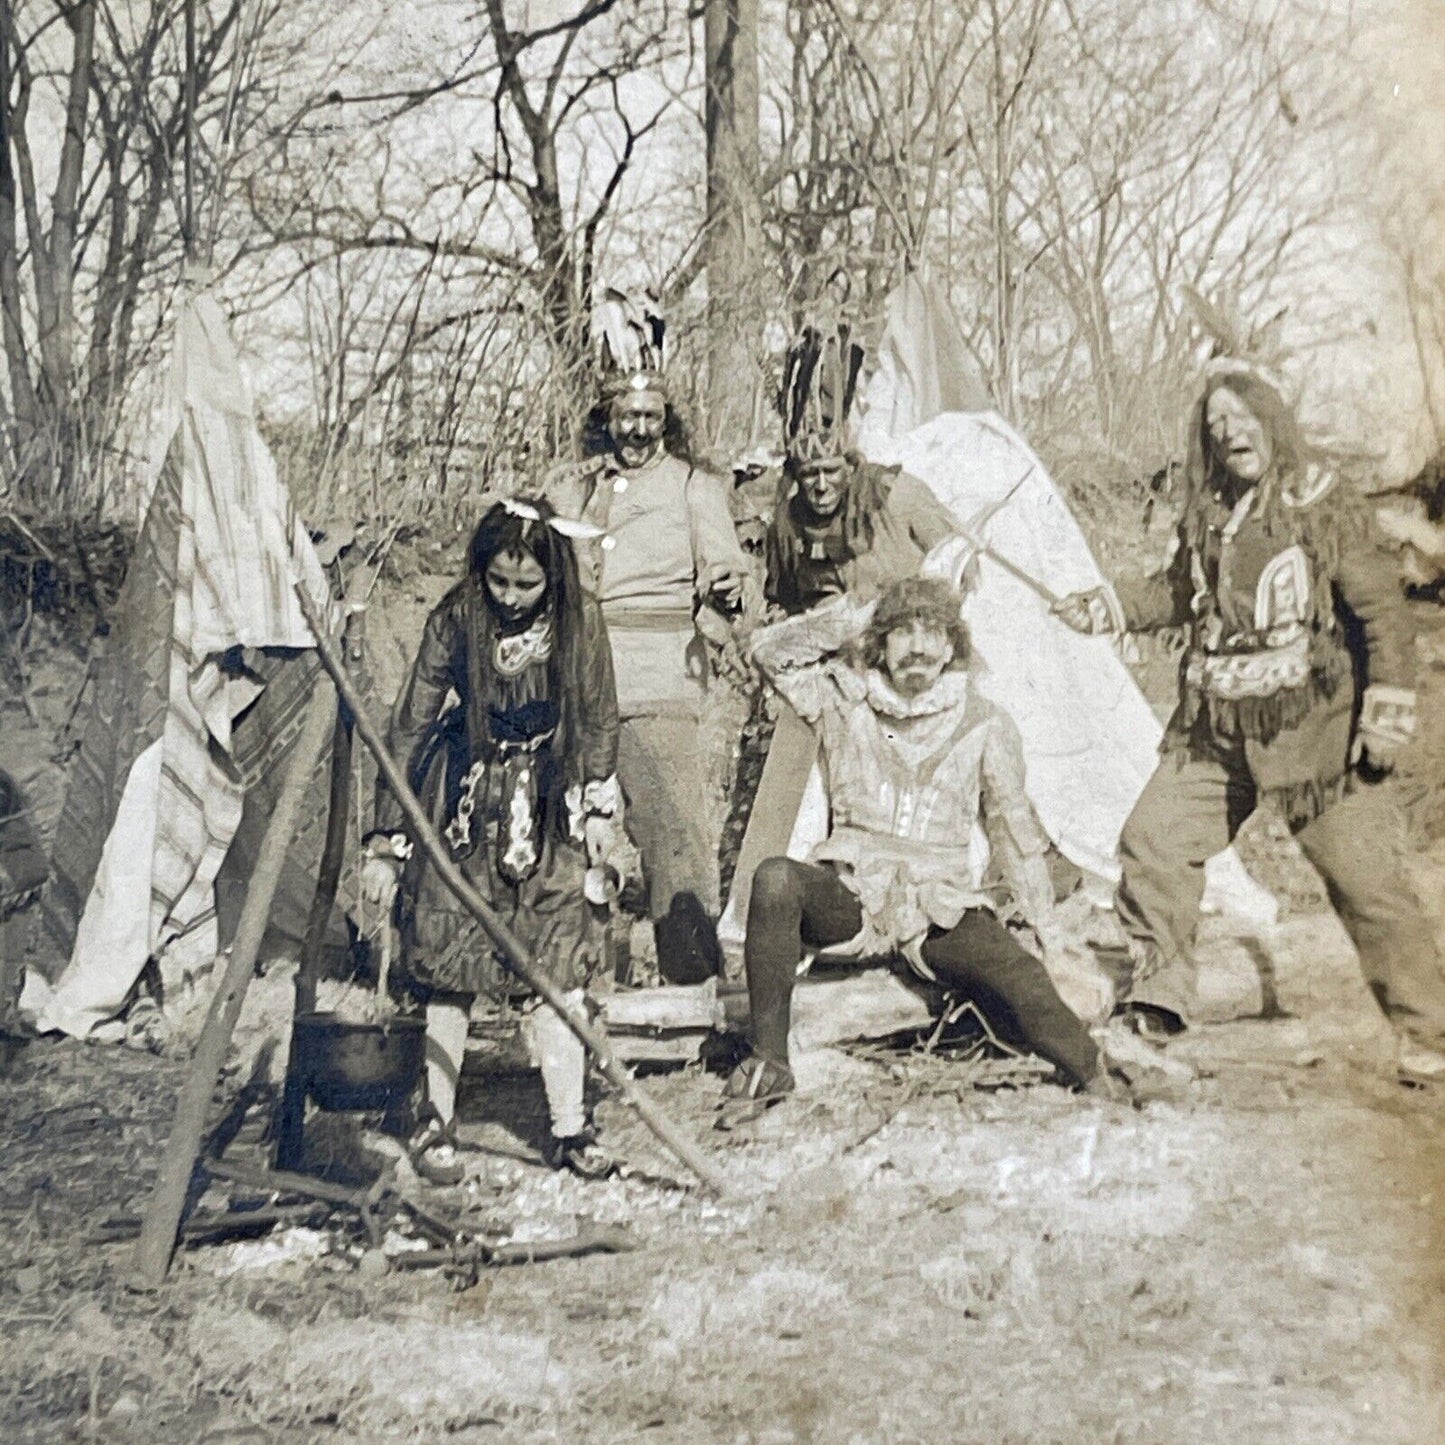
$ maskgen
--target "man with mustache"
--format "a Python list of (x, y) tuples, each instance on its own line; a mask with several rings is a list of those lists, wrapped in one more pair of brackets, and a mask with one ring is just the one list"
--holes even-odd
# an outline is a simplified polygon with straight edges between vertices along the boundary
[[(865, 602), (875, 600), (890, 583), (917, 575), (931, 550), (958, 535), (957, 521), (924, 482), (899, 469), (870, 463), (858, 453), (852, 416), (864, 354), (846, 323), (804, 326), (788, 349), (778, 399), (785, 452), (781, 475), (771, 500), (763, 542), (766, 601), (790, 616), (802, 613), (843, 593)], [(734, 931), (745, 915), (752, 868), (771, 853), (785, 851), (817, 747), (801, 721), (764, 689), (755, 695), (744, 746), (760, 748), (769, 758), (757, 795), (743, 787), (733, 801), (733, 822), (745, 821), (727, 919)]]
[[(755, 633), (752, 656), (772, 684), (819, 736), (829, 781), (832, 830), (806, 862), (778, 856), (765, 860), (753, 875), (744, 953), (751, 1010), (752, 1054), (729, 1077), (720, 1124), (740, 1122), (794, 1091), (788, 1048), (791, 994), (804, 949), (846, 949), (861, 957), (901, 957), (921, 977), (972, 997), (1001, 1036), (1040, 1054), (1070, 1084), (1112, 1097), (1127, 1096), (1128, 1085), (1108, 1068), (1084, 1025), (1062, 1001), (1043, 963), (1018, 943), (1002, 921), (1016, 908), (1050, 948), (1058, 945), (1044, 835), (1025, 793), (1021, 742), (1013, 721), (977, 693), (968, 674), (969, 643), (955, 590), (941, 580), (912, 578), (896, 582), (871, 606), (845, 596)], [(976, 884), (969, 839), (981, 819), (1010, 896), (1002, 905)]]
[(706, 821), (706, 780), (699, 742), (699, 722), (709, 670), (701, 636), (726, 637), (731, 620), (744, 610), (744, 590), (754, 586), (729, 513), (724, 481), (694, 463), (663, 372), (663, 320), (643, 304), (611, 291), (597, 316), (603, 392), (587, 423), (582, 446), (589, 459), (550, 478), (547, 496), (560, 515), (592, 523), (603, 535), (577, 545), (582, 582), (599, 600), (611, 641), (621, 722), (617, 771), (627, 802), (628, 829), (642, 856), (661, 976), (670, 983), (696, 983), (720, 971), (721, 953), (716, 934), (719, 886), (716, 844)]

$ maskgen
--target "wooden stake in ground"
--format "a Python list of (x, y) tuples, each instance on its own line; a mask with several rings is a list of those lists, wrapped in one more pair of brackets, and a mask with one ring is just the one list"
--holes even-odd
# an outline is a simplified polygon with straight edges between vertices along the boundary
[[(263, 837), (225, 972), (213, 999), (179, 1099), (155, 1190), (146, 1210), (134, 1259), (140, 1282), (153, 1288), (163, 1282), (172, 1255), (210, 1103), (256, 962), (285, 857), (296, 829), (301, 804), (336, 722), (336, 693), (318, 677), (307, 705), (302, 731), (293, 749), (283, 786)], [(308, 606), (308, 620), (319, 635), (322, 625)]]
[(316, 636), (318, 653), (354, 719), (356, 732), (375, 757), (381, 773), (407, 819), (416, 842), (425, 850), (440, 879), (474, 916), (497, 948), (503, 952), (514, 972), (550, 1005), (595, 1058), (598, 1068), (650, 1130), (716, 1194), (730, 1193), (723, 1175), (639, 1087), (613, 1055), (605, 1034), (568, 1008), (560, 992), (537, 969), (528, 951), (457, 869), (381, 735), (368, 714), (309, 597), (298, 586), (296, 593), (303, 613)]

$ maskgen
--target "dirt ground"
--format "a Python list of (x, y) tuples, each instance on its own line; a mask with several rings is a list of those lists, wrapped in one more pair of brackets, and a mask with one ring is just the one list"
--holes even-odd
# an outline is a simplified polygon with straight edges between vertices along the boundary
[[(184, 1066), (136, 1051), (45, 1040), (30, 1043), (0, 1081), (0, 1440), (138, 1445), (299, 1445), (336, 1441), (533, 1441), (1039, 1445), (1439, 1445), (1445, 1430), (1445, 1091), (1400, 1086), (1389, 1041), (1319, 884), (1280, 829), (1262, 819), (1246, 835), (1249, 864), (1285, 905), (1280, 924), (1251, 939), (1208, 925), (1204, 985), (1217, 1013), (1252, 1016), (1203, 1028), (1168, 1051), (1197, 1074), (1181, 1100), (1132, 1111), (1003, 1073), (902, 1048), (818, 1051), (798, 1059), (799, 1097), (738, 1134), (712, 1129), (719, 1079), (696, 1065), (649, 1077), (646, 1087), (711, 1153), (737, 1194), (708, 1199), (614, 1098), (598, 1108), (606, 1140), (628, 1166), (626, 1178), (588, 1183), (544, 1169), (537, 1152), (545, 1112), (535, 1077), (490, 1073), (481, 1053), (461, 1099), (468, 1183), (436, 1200), (491, 1237), (546, 1241), (592, 1223), (627, 1227), (635, 1252), (490, 1270), (460, 1293), (437, 1270), (376, 1275), (360, 1264), (355, 1228), (291, 1229), (266, 1242), (183, 1247), (162, 1291), (134, 1290), (124, 1223), (144, 1209)], [(75, 694), (79, 663), (58, 653), (29, 673), (29, 711), (6, 710), (6, 746), (24, 760), (43, 815), (59, 806), (57, 771), (43, 762)], [(353, 1116), (316, 1116), (310, 1164), (362, 1177), (384, 1161)], [(279, 975), (257, 985), (252, 1042), (290, 995)], [(431, 577), (415, 587), (405, 632), (432, 600)]]
[[(468, 1184), (436, 1197), (487, 1229), (529, 1240), (571, 1234), (581, 1223), (626, 1224), (637, 1252), (492, 1270), (459, 1294), (435, 1271), (370, 1277), (345, 1253), (341, 1235), (287, 1236), (335, 1252), (265, 1265), (254, 1244), (187, 1247), (160, 1293), (128, 1288), (130, 1243), (94, 1243), (99, 1223), (140, 1212), (169, 1119), (181, 1066), (127, 1050), (38, 1041), (0, 1082), (0, 1326), (0, 1438), (168, 1445), (398, 1440), (664, 1442), (1079, 1442), (1435, 1445), (1445, 1437), (1445, 1095), (1399, 1086), (1344, 937), (1297, 863), (1290, 909), (1262, 943), (1274, 965), (1273, 1017), (1208, 1027), (1170, 1050), (1199, 1072), (1184, 1101), (1134, 1109), (1075, 1097), (1051, 1085), (981, 1090), (978, 1066), (910, 1053), (818, 1051), (799, 1060), (801, 1096), (739, 1134), (710, 1129), (719, 1081), (696, 1065), (648, 1079), (648, 1088), (703, 1141), (739, 1194), (716, 1202), (694, 1189), (615, 1099), (601, 1102), (601, 1120), (630, 1177), (588, 1183), (542, 1169), (535, 1148), (543, 1110), (534, 1079), (478, 1074), (463, 1093)], [(1250, 988), (1251, 945), (1215, 928), (1207, 948), (1213, 992), (1222, 1002)], [(337, 1148), (349, 1116), (324, 1116), (313, 1130), (313, 1149)]]

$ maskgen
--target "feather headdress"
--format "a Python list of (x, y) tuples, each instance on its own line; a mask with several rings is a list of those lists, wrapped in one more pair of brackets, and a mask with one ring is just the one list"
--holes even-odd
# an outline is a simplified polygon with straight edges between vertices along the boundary
[(853, 445), (850, 420), (864, 354), (861, 346), (852, 339), (846, 322), (827, 328), (807, 326), (789, 348), (779, 398), (787, 456), (795, 463), (817, 461), (843, 455)]
[(1278, 500), (1287, 507), (1305, 508), (1331, 490), (1339, 476), (1325, 450), (1306, 441), (1298, 427), (1283, 370), (1290, 353), (1279, 340), (1286, 309), (1281, 309), (1263, 323), (1246, 327), (1231, 306), (1209, 299), (1187, 284), (1182, 291), (1194, 318), (1205, 353), (1201, 358), (1207, 385), (1192, 418), (1188, 471), (1194, 473), (1196, 485), (1203, 480), (1210, 467), (1205, 410), (1208, 393), (1221, 383), (1239, 393), (1268, 429), (1284, 476), (1265, 490), (1272, 492), (1278, 485)]
[(1203, 367), (1206, 377), (1230, 373), (1250, 373), (1279, 393), (1281, 401), (1287, 401), (1283, 368), (1291, 353), (1281, 344), (1280, 335), (1287, 308), (1282, 308), (1263, 323), (1246, 326), (1233, 306), (1220, 300), (1207, 298), (1193, 286), (1185, 285), (1182, 290), (1201, 343)]
[(651, 296), (630, 294), (610, 287), (595, 307), (592, 319), (592, 331), (604, 390), (609, 396), (630, 390), (663, 390), (666, 324), (659, 303)]
[[(1307, 507), (1331, 490), (1343, 471), (1380, 461), (1381, 452), (1347, 443), (1335, 435), (1305, 434), (1295, 417), (1297, 399), (1290, 394), (1284, 369), (1292, 354), (1280, 338), (1287, 311), (1284, 307), (1264, 322), (1246, 327), (1231, 306), (1208, 299), (1188, 285), (1182, 289), (1205, 349), (1201, 358), (1207, 391), (1220, 383), (1230, 383), (1234, 389), (1254, 391), (1247, 399), (1256, 411), (1269, 411), (1275, 418), (1271, 430), (1287, 433), (1292, 474), (1285, 479), (1280, 496), (1287, 507)], [(1202, 412), (1195, 429), (1202, 427)]]

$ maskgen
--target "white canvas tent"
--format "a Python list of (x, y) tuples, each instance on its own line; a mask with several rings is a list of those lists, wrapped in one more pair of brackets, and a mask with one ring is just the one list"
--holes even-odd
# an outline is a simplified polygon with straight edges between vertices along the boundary
[[(46, 953), (62, 964), (54, 978), (31, 971), (20, 1003), (39, 1030), (108, 1038), (148, 961), (155, 959), (170, 999), (181, 1001), (191, 980), (207, 976), (218, 946), (213, 886), (242, 816), (246, 779), (237, 759), (236, 725), (266, 687), (261, 674), (314, 667), (313, 641), (291, 588), (298, 579), (323, 612), (332, 607), (325, 575), (256, 425), (251, 397), (221, 307), (205, 292), (188, 297), (177, 320), (164, 455), (108, 639), (89, 685), (45, 897)], [(262, 737), (248, 744), (253, 769), (274, 764), (293, 739), (307, 687), (286, 687), (295, 705), (271, 710)]]
[[(985, 555), (963, 610), (984, 670), (982, 686), (1015, 719), (1023, 738), (1030, 796), (1048, 833), (1063, 854), (1095, 880), (1094, 895), (1102, 903), (1119, 874), (1117, 847), (1122, 826), (1156, 764), (1162, 726), (1110, 638), (1080, 636), (1050, 614), (1045, 598)], [(1073, 515), (1038, 457), (1007, 421), (991, 410), (934, 412), (948, 397), (981, 395), (976, 375), (940, 382), (940, 371), (961, 365), (967, 350), (943, 298), (916, 277), (908, 277), (889, 303), (889, 324), (879, 348), (879, 364), (866, 390), (858, 443), (864, 455), (881, 464), (898, 464), (922, 481), (994, 551), (1056, 595), (1099, 585), (1105, 580)], [(1211, 862), (1209, 908), (1228, 911), (1256, 922), (1273, 922), (1278, 905), (1247, 876), (1233, 850)], [(800, 858), (827, 833), (827, 803), (821, 772), (814, 765), (797, 808), (786, 852)], [(720, 930), (726, 943), (741, 943), (746, 921), (746, 897), (757, 855), (745, 842)], [(753, 816), (794, 806), (784, 788), (770, 798), (760, 789)]]

